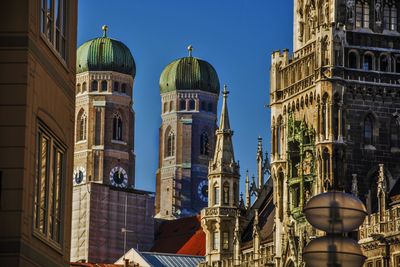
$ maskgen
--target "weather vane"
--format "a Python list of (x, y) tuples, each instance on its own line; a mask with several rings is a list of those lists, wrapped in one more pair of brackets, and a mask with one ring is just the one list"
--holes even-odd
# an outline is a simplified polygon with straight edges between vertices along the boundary
[(103, 37), (107, 37), (108, 26), (107, 25), (103, 25), (102, 28), (103, 33)]

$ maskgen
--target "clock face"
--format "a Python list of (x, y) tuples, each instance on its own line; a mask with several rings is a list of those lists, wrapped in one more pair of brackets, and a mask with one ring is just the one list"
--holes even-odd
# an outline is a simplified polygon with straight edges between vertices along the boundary
[(128, 184), (128, 177), (127, 173), (122, 167), (116, 166), (111, 171), (109, 177), (111, 184), (116, 187), (122, 188), (126, 188)]
[(207, 202), (208, 200), (208, 184), (207, 180), (202, 180), (198, 185), (197, 191), (198, 195), (198, 196), (203, 202)]
[(73, 173), (73, 183), (74, 185), (78, 185), (85, 182), (86, 180), (86, 172), (84, 168), (82, 167), (78, 167), (80, 168), (75, 169)]

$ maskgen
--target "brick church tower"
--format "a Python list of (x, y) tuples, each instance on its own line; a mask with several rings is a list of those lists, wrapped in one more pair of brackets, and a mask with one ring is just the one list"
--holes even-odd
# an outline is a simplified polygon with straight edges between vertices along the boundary
[(208, 197), (207, 187), (208, 163), (213, 156), (214, 144), (214, 135), (216, 128), (217, 107), (220, 87), (218, 76), (214, 68), (207, 62), (192, 56), (192, 47), (188, 46), (189, 56), (175, 60), (164, 68), (160, 78), (160, 88), (162, 111), (162, 124), (159, 130), (159, 164), (156, 176), (156, 218), (173, 219), (197, 214), (207, 205)]
[[(134, 189), (135, 179), (134, 124), (134, 112), (132, 108), (133, 87), (136, 70), (135, 63), (129, 48), (119, 41), (107, 37), (107, 26), (103, 26), (104, 36), (86, 42), (77, 49), (76, 107), (75, 150), (74, 156), (72, 232), (71, 251), (71, 261), (83, 260), (97, 262), (112, 262), (118, 259), (124, 252), (123, 238), (121, 232), (121, 228), (125, 228), (131, 231), (127, 238), (127, 247), (140, 247), (145, 250), (151, 248), (153, 237), (153, 222), (151, 218), (153, 214), (154, 197), (147, 192)], [(125, 226), (125, 209), (127, 214), (127, 223)]]

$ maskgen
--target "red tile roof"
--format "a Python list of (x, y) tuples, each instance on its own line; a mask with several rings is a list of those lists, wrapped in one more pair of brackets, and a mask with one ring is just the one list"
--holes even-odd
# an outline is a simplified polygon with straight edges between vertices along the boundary
[(175, 220), (167, 221), (162, 222), (160, 226), (156, 232), (154, 244), (153, 248), (150, 250), (153, 252), (169, 253), (205, 256), (205, 235), (201, 228), (200, 215), (191, 217), (183, 218)]

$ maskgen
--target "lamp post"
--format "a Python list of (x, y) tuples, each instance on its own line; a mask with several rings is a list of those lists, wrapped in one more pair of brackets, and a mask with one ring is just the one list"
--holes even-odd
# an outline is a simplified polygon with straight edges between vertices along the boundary
[(315, 196), (309, 200), (304, 209), (304, 213), (307, 220), (311, 225), (320, 230), (325, 231), (328, 235), (314, 239), (308, 243), (303, 252), (303, 257), (308, 267), (319, 267), (323, 266), (336, 267), (343, 267), (347, 266), (358, 267), (362, 266), (366, 258), (362, 253), (361, 248), (357, 242), (352, 239), (343, 236), (344, 233), (352, 231), (360, 226), (363, 222), (367, 213), (364, 204), (356, 197), (352, 195), (337, 191), (330, 191), (332, 192), (323, 193)]

